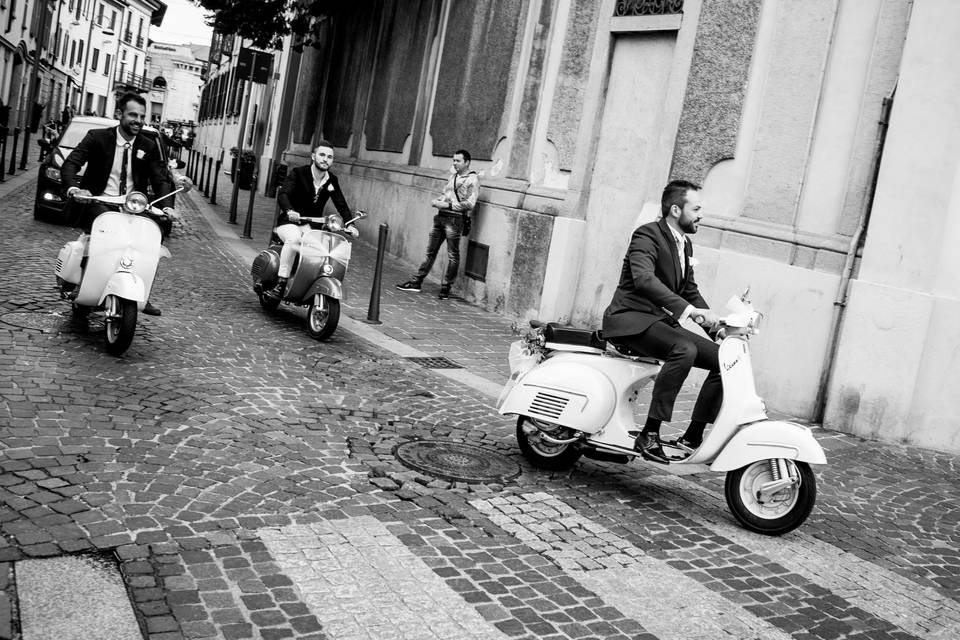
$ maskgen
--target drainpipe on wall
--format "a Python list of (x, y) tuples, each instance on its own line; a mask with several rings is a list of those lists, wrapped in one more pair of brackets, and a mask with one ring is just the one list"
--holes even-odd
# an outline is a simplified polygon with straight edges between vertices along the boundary
[(827, 358), (823, 367), (813, 414), (813, 422), (822, 424), (825, 416), (828, 389), (832, 379), (839, 343), (856, 257), (864, 243), (877, 185), (880, 165), (893, 102), (896, 90), (896, 86), (883, 101), (873, 161), (871, 185), (855, 231), (851, 238), (834, 304), (829, 337)]

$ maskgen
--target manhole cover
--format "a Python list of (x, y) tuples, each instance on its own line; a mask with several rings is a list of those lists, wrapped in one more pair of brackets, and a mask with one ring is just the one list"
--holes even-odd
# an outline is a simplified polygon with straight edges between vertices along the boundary
[(436, 369), (461, 369), (464, 367), (444, 357), (432, 357), (407, 357), (406, 359), (427, 368)]
[(41, 312), (10, 312), (0, 316), (0, 321), (9, 325), (21, 328), (33, 329), (47, 332), (51, 332), (61, 330), (65, 317), (57, 313)]
[(502, 482), (520, 475), (520, 467), (512, 460), (499, 454), (473, 445), (440, 441), (412, 441), (398, 445), (393, 452), (402, 464), (410, 468), (442, 479), (469, 483)]

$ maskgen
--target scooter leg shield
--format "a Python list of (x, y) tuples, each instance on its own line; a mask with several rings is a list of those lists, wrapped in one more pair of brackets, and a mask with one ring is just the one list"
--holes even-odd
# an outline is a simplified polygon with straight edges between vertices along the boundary
[(812, 464), (826, 464), (826, 458), (822, 448), (808, 427), (791, 422), (766, 420), (748, 425), (736, 433), (724, 447), (709, 467), (712, 471), (725, 472), (740, 468), (759, 460), (781, 458), (802, 461)]
[(101, 295), (99, 300), (99, 304), (103, 304), (103, 300), (109, 295), (116, 295), (117, 297), (142, 303), (146, 303), (146, 286), (142, 279), (134, 274), (125, 272), (117, 272), (107, 282)]

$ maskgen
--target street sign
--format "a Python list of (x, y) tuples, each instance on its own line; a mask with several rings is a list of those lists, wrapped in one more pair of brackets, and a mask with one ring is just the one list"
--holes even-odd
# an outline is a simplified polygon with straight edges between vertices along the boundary
[(240, 49), (237, 61), (236, 72), (236, 77), (242, 80), (250, 80), (252, 71), (252, 82), (260, 84), (266, 84), (270, 75), (273, 64), (273, 54), (244, 47)]

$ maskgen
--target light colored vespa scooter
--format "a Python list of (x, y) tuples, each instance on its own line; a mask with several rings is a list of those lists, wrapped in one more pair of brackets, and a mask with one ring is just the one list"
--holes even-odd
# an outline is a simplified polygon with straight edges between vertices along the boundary
[(345, 236), (355, 223), (367, 217), (367, 212), (358, 210), (346, 224), (338, 213), (322, 217), (300, 217), (300, 223), (311, 225), (311, 230), (303, 235), (299, 252), (286, 285), (282, 298), (271, 296), (268, 292), (278, 282), (279, 258), (282, 245), (274, 242), (256, 257), (251, 268), (253, 288), (263, 308), (270, 310), (276, 309), (281, 301), (307, 308), (307, 328), (310, 335), (319, 340), (326, 340), (333, 334), (338, 325), (340, 317), (340, 302), (344, 297), (342, 285), (351, 256), (352, 244)]
[[(148, 300), (160, 257), (170, 257), (169, 251), (161, 245), (162, 233), (157, 221), (168, 216), (153, 206), (159, 199), (151, 203), (143, 193), (132, 192), (122, 196), (93, 196), (88, 200), (120, 206), (121, 210), (102, 213), (93, 222), (91, 232), (65, 244), (59, 253), (56, 268), (56, 275), (62, 298), (71, 302), (75, 316), (81, 317), (96, 309), (103, 309), (105, 320), (105, 348), (111, 355), (121, 355), (128, 349), (134, 337), (138, 313)], [(184, 190), (189, 187), (185, 185), (168, 196)]]
[[(518, 415), (516, 434), (522, 453), (537, 467), (555, 470), (570, 468), (582, 455), (599, 460), (627, 462), (637, 455), (632, 449), (636, 432), (634, 406), (643, 388), (651, 386), (659, 371), (659, 362), (638, 354), (625, 354), (608, 347), (596, 332), (533, 323), (535, 331), (511, 346), (511, 376), (498, 401), (499, 413)], [(816, 483), (810, 464), (826, 464), (825, 453), (808, 428), (792, 422), (769, 420), (762, 399), (757, 395), (748, 344), (749, 337), (757, 333), (761, 314), (754, 311), (745, 294), (728, 301), (729, 314), (721, 319), (719, 358), (724, 397), (719, 415), (698, 449), (687, 457), (676, 456), (671, 465), (707, 465), (711, 471), (726, 472), (725, 493), (729, 508), (744, 527), (764, 535), (780, 535), (802, 525), (812, 510), (816, 495)]]

